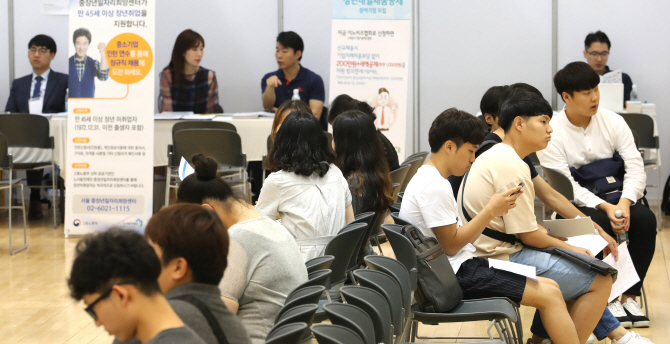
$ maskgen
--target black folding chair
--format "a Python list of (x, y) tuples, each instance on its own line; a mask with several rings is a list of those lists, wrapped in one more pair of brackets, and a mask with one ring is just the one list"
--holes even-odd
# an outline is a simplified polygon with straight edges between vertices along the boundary
[(304, 337), (310, 333), (310, 329), (308, 325), (304, 323), (292, 323), (277, 327), (273, 328), (266, 338), (266, 344), (298, 344), (302, 343)]
[(424, 159), (420, 157), (417, 157), (410, 160), (409, 159), (404, 162), (403, 161), (403, 165), (409, 165), (410, 167), (408, 170), (407, 174), (405, 177), (404, 181), (401, 185), (399, 193), (400, 192), (404, 192), (406, 188), (410, 181), (417, 172), (419, 168), (423, 165), (423, 161)]
[(307, 261), (305, 264), (308, 272), (308, 274), (320, 270), (329, 269), (331, 265), (335, 258), (334, 256), (330, 255), (323, 255), (325, 256), (316, 257)]
[(313, 325), (312, 330), (319, 344), (365, 344), (359, 335), (351, 329), (337, 325), (332, 325), (320, 324), (318, 325)]
[[(5, 182), (5, 180), (0, 181), (0, 190), (8, 189), (8, 195), (9, 205), (0, 207), (0, 209), (7, 209), (9, 214), (8, 224), (9, 244), (9, 251), (11, 256), (18, 252), (27, 248), (27, 227), (23, 186), (20, 179), (12, 179), (13, 165), (12, 155), (8, 153), (8, 144), (5, 135), (0, 133), (0, 169), (8, 171), (9, 178)], [(12, 209), (20, 209), (23, 213), (24, 245), (15, 250), (12, 247)], [(12, 206), (12, 192), (14, 188), (18, 188), (20, 190), (21, 202), (21, 206)]]
[(365, 344), (375, 344), (374, 337), (374, 326), (370, 317), (365, 311), (356, 306), (349, 304), (330, 303), (323, 306), (332, 324), (349, 328), (358, 334), (363, 340)]

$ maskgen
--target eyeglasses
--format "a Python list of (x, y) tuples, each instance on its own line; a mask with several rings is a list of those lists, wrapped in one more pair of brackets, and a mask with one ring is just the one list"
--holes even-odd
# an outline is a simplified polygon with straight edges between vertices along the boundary
[(112, 292), (115, 285), (122, 285), (133, 284), (130, 282), (122, 282), (124, 283), (119, 283), (112, 286), (107, 290), (101, 294), (98, 298), (85, 308), (85, 310), (95, 321), (98, 318), (96, 313), (94, 310), (95, 305), (106, 298), (110, 296)]
[(44, 47), (38, 49), (37, 47), (32, 47), (29, 49), (30, 53), (34, 54), (38, 52), (38, 50), (40, 54), (46, 54), (50, 51), (48, 48), (44, 48)]
[(601, 52), (597, 52), (593, 51), (595, 52), (588, 52), (588, 54), (592, 57), (596, 57), (600, 56), (604, 58), (607, 57), (608, 57), (609, 53), (608, 51)]

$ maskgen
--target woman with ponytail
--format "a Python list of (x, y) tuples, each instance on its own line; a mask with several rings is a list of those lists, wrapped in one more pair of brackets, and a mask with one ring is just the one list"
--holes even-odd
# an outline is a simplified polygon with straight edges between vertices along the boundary
[(214, 211), (221, 219), (228, 232), (230, 239), (227, 268), (219, 286), (223, 300), (228, 308), (240, 318), (253, 344), (262, 344), (273, 325), (274, 321), (288, 294), (299, 285), (307, 280), (307, 272), (298, 247), (291, 233), (275, 221), (256, 211), (241, 198), (236, 195), (228, 184), (217, 175), (218, 163), (214, 159), (198, 154), (191, 159), (195, 172), (182, 180), (177, 193), (177, 202), (199, 204)]
[(268, 166), (272, 172), (266, 180), (260, 193), (256, 210), (275, 220), (278, 216), (286, 228), (295, 237), (305, 261), (323, 254), (326, 245), (346, 223), (352, 221), (354, 217), (348, 184), (337, 166), (333, 164), (335, 157), (321, 128), (318, 120), (311, 114), (304, 112), (291, 112), (283, 122), (276, 134), (274, 145), (268, 156)]

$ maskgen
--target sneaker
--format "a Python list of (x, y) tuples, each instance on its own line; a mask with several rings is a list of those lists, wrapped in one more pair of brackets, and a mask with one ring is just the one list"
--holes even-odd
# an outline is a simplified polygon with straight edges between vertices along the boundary
[(596, 339), (596, 338), (592, 333), (588, 339), (587, 338), (586, 344), (591, 344), (595, 343)]
[(614, 315), (624, 328), (632, 328), (632, 322), (627, 313), (622, 305), (618, 299), (608, 304), (608, 308), (610, 312)]
[(649, 327), (650, 323), (649, 318), (645, 316), (639, 304), (633, 299), (629, 298), (623, 305), (623, 309), (624, 308), (628, 316), (632, 322), (632, 327), (637, 328), (645, 327)]
[(627, 342), (626, 343), (622, 343), (618, 341), (614, 340), (612, 340), (612, 344), (653, 344), (653, 342), (647, 338), (643, 337), (636, 333), (632, 331), (631, 332), (632, 338)]
[[(552, 344), (552, 343), (551, 339), (543, 339), (541, 342), (541, 344)], [(533, 339), (529, 338), (526, 343), (527, 344), (532, 344), (532, 340)]]

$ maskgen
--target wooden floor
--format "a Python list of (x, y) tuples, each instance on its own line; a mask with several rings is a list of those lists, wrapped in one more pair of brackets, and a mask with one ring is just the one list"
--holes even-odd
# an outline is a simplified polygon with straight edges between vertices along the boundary
[[(84, 312), (82, 303), (75, 302), (70, 298), (66, 282), (72, 260), (73, 250), (78, 238), (64, 239), (62, 226), (54, 230), (47, 219), (29, 222), (28, 239), (29, 249), (10, 256), (8, 252), (7, 213), (1, 213), (0, 218), (0, 343), (111, 343), (112, 339), (103, 329), (96, 327), (91, 318)], [(656, 244), (656, 253), (648, 274), (645, 286), (649, 302), (649, 316), (653, 325), (647, 329), (634, 329), (638, 333), (649, 338), (657, 344), (665, 343), (670, 337), (670, 256), (670, 231), (668, 225), (670, 219), (666, 218), (665, 230), (659, 233)], [(475, 336), (486, 335), (487, 322), (433, 326), (420, 326), (420, 335), (452, 336)], [(523, 307), (521, 311), (524, 328), (524, 337), (528, 336), (533, 313), (533, 309)], [(22, 244), (23, 236), (22, 229), (18, 221), (14, 221), (14, 245)], [(391, 255), (392, 251), (387, 243), (382, 246), (385, 253)]]

